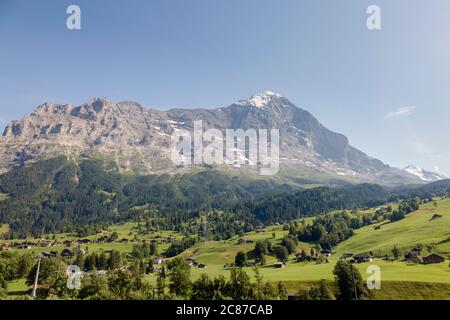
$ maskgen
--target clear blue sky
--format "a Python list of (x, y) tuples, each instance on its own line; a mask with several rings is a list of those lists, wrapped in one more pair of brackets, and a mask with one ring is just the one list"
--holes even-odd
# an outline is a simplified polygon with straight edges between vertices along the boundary
[[(108, 97), (115, 101), (134, 100), (148, 107), (164, 109), (172, 107), (212, 107), (225, 106), (264, 90), (277, 91), (299, 106), (310, 111), (327, 127), (348, 136), (352, 144), (369, 154), (395, 166), (413, 164), (430, 169), (437, 167), (450, 175), (450, 4), (448, 0), (423, 1), (419, 0), (179, 0), (137, 1), (73, 0), (0, 0), (0, 127), (33, 111), (35, 107), (45, 101), (80, 104), (94, 97)], [(80, 5), (82, 12), (82, 31), (66, 30), (66, 7), (71, 4)], [(380, 5), (382, 15), (382, 31), (369, 31), (366, 27), (366, 8), (371, 4)]]

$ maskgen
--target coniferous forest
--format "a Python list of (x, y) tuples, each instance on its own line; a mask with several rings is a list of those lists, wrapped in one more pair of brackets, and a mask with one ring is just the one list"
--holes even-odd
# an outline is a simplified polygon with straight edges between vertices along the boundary
[[(193, 174), (136, 176), (124, 175), (101, 161), (87, 160), (77, 164), (63, 157), (59, 157), (24, 167), (20, 167), (0, 176), (0, 191), (4, 196), (4, 200), (0, 202), (0, 222), (9, 224), (12, 238), (45, 233), (74, 231), (84, 226), (103, 224), (107, 225), (135, 218), (140, 215), (148, 215), (167, 227), (175, 227), (198, 216), (203, 212), (211, 210), (220, 210), (233, 213), (232, 217), (225, 214), (215, 217), (217, 234), (228, 233), (235, 234), (241, 231), (247, 231), (262, 224), (280, 223), (303, 217), (312, 216), (332, 211), (377, 206), (387, 202), (416, 197), (426, 199), (434, 195), (442, 195), (447, 193), (449, 181), (443, 181), (415, 188), (405, 188), (389, 189), (373, 184), (362, 184), (345, 187), (321, 187), (304, 190), (283, 184), (277, 184), (268, 180), (253, 180), (243, 177), (231, 176), (211, 170)], [(238, 228), (233, 222), (237, 220), (241, 221)]]

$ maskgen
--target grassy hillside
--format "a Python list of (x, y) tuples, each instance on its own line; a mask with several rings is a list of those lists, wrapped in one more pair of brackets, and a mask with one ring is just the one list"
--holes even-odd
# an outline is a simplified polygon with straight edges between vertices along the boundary
[[(342, 253), (347, 252), (359, 253), (371, 251), (376, 255), (391, 254), (391, 250), (394, 245), (405, 251), (410, 249), (416, 245), (421, 244), (435, 253), (442, 254), (447, 257), (450, 252), (450, 198), (438, 202), (437, 208), (431, 203), (425, 205), (418, 211), (410, 214), (403, 220), (392, 223), (388, 222), (380, 223), (381, 229), (375, 230), (373, 225), (356, 230), (355, 235), (342, 243), (335, 249), (336, 253), (330, 258), (330, 263), (317, 265), (313, 263), (296, 263), (292, 254), (285, 269), (276, 269), (271, 266), (276, 260), (270, 256), (266, 265), (260, 269), (265, 278), (274, 281), (281, 281), (287, 285), (291, 293), (295, 293), (298, 289), (310, 283), (322, 279), (333, 280), (333, 268)], [(396, 299), (400, 298), (417, 299), (450, 299), (450, 269), (447, 262), (430, 265), (410, 264), (403, 261), (388, 262), (376, 258), (373, 263), (380, 267), (382, 274), (382, 289), (374, 292), (374, 298), (381, 299)], [(222, 242), (210, 242), (199, 244), (184, 253), (184, 255), (198, 258), (199, 262), (208, 264), (208, 269), (193, 269), (193, 275), (197, 278), (202, 272), (214, 276), (220, 274), (228, 275), (224, 264), (233, 262), (237, 251), (243, 251), (250, 254), (254, 244), (237, 244), (237, 238)], [(254, 240), (268, 238), (276, 245), (287, 232), (278, 227), (267, 228), (265, 233), (248, 233), (245, 237)], [(366, 271), (369, 263), (355, 264), (365, 279), (369, 276)], [(308, 249), (310, 244), (301, 243), (298, 247)], [(432, 220), (434, 213), (438, 213), (443, 217)], [(274, 231), (276, 238), (271, 237)], [(250, 273), (252, 268), (247, 268)]]
[[(285, 269), (276, 269), (271, 266), (275, 261), (274, 257), (269, 257), (267, 265), (261, 268), (261, 272), (267, 280), (290, 283), (289, 287), (294, 292), (305, 283), (322, 279), (333, 280), (332, 271), (336, 262), (343, 252), (359, 253), (368, 251), (389, 253), (394, 244), (401, 248), (409, 249), (419, 243), (424, 245), (436, 243), (432, 251), (438, 253), (448, 255), (449, 251), (448, 242), (444, 241), (449, 238), (450, 228), (450, 199), (438, 201), (437, 209), (431, 204), (424, 205), (422, 209), (409, 215), (405, 219), (398, 222), (385, 224), (380, 230), (375, 230), (373, 225), (357, 230), (355, 236), (343, 242), (336, 249), (336, 253), (330, 257), (330, 263), (318, 265), (314, 263), (297, 263), (292, 254)], [(403, 261), (388, 262), (376, 258), (373, 263), (381, 267), (383, 281), (397, 291), (402, 282), (404, 288), (408, 282), (420, 282), (422, 287), (426, 288), (425, 283), (437, 283), (450, 286), (450, 270), (448, 262), (430, 265), (410, 264)], [(237, 237), (223, 242), (210, 242), (198, 244), (184, 253), (184, 255), (198, 258), (199, 262), (207, 264), (209, 269), (193, 269), (194, 276), (198, 276), (204, 272), (210, 275), (227, 274), (224, 264), (233, 262), (237, 251), (243, 251), (250, 254), (255, 244), (237, 244)], [(276, 245), (288, 231), (282, 231), (280, 227), (270, 227), (263, 233), (248, 233), (245, 237), (254, 240), (268, 238)], [(366, 271), (369, 263), (355, 264), (365, 279), (368, 275)], [(443, 217), (436, 220), (430, 221), (431, 217), (438, 211)], [(309, 244), (300, 243), (299, 248), (309, 249)], [(273, 231), (277, 237), (272, 238)], [(251, 268), (247, 268), (250, 273)], [(393, 283), (397, 283), (394, 287)]]
[[(431, 203), (423, 205), (420, 210), (407, 215), (405, 219), (393, 223), (385, 222), (365, 227), (355, 231), (355, 235), (337, 246), (326, 264), (306, 263), (296, 263), (294, 255), (291, 255), (285, 269), (273, 269), (274, 257), (267, 257), (267, 264), (259, 268), (265, 279), (275, 282), (281, 281), (286, 285), (290, 293), (295, 293), (301, 288), (307, 287), (321, 279), (326, 279), (333, 289), (333, 268), (343, 252), (359, 253), (372, 251), (375, 256), (389, 254), (394, 245), (405, 251), (420, 243), (433, 252), (449, 256), (450, 252), (450, 199), (437, 201), (437, 208)], [(390, 262), (377, 258), (371, 263), (355, 264), (365, 280), (369, 275), (366, 271), (369, 265), (374, 264), (381, 268), (382, 289), (373, 292), (373, 299), (450, 299), (450, 271), (448, 259), (445, 263), (428, 265), (412, 264), (401, 261)], [(237, 252), (244, 251), (252, 258), (254, 243), (238, 244), (239, 237), (234, 237), (228, 240), (201, 242), (183, 252), (181, 256), (197, 258), (199, 263), (206, 264), (206, 269), (192, 268), (192, 275), (194, 279), (205, 273), (213, 277), (221, 274), (225, 276), (230, 274), (225, 264), (233, 263)], [(129, 222), (112, 226), (103, 233), (108, 234), (114, 231), (119, 234), (119, 239), (137, 237), (143, 240), (149, 240), (156, 236), (166, 237), (171, 235), (179, 239), (183, 235), (170, 231), (155, 231), (147, 235), (139, 234), (136, 222)], [(276, 246), (288, 232), (280, 225), (268, 227), (262, 232), (249, 232), (244, 237), (253, 240), (268, 239)], [(115, 249), (124, 252), (131, 252), (132, 243), (114, 243), (88, 244), (89, 252), (111, 249)], [(77, 238), (70, 234), (56, 234), (57, 241)], [(302, 249), (309, 250), (311, 245), (307, 243), (299, 243), (297, 251)], [(35, 248), (31, 250), (36, 253), (50, 250), (49, 248)], [(166, 250), (169, 244), (158, 245), (159, 252)], [(432, 220), (433, 215), (439, 213), (442, 217)], [(148, 277), (151, 282), (155, 282), (155, 275)], [(50, 249), (60, 251), (64, 247), (54, 247)], [(248, 267), (246, 271), (252, 275), (252, 268)], [(373, 228), (378, 225), (382, 226), (378, 231)], [(306, 222), (310, 223), (315, 218), (308, 218)], [(88, 237), (92, 239), (99, 237), (98, 235)], [(13, 286), (14, 291), (21, 291)], [(19, 252), (30, 252), (24, 249)], [(47, 238), (53, 238), (50, 233)]]
[[(351, 252), (355, 253), (371, 251), (375, 255), (391, 254), (391, 249), (396, 246), (403, 251), (411, 249), (416, 244), (428, 245), (432, 246), (432, 251), (439, 254), (450, 255), (450, 199), (446, 199), (438, 202), (437, 208), (431, 203), (423, 205), (420, 210), (407, 215), (405, 219), (393, 223), (389, 222), (383, 222), (376, 225), (370, 225), (355, 231), (355, 235), (346, 241), (340, 244), (336, 249), (337, 253)], [(433, 215), (437, 213), (443, 217), (432, 220)], [(380, 226), (380, 230), (375, 230), (374, 226)]]
[[(382, 283), (382, 286), (380, 290), (375, 290), (371, 292), (371, 299), (380, 300), (450, 300), (450, 284), (446, 283), (418, 282), (402, 281), (387, 281)], [(317, 283), (316, 282), (310, 281), (305, 281), (301, 282), (295, 281), (289, 281), (287, 282), (283, 282), (290, 292), (294, 292), (300, 288), (304, 290), (307, 290)], [(339, 291), (334, 281), (327, 281), (327, 285), (334, 294), (338, 294)]]
[[(408, 264), (402, 261), (388, 262), (378, 259), (371, 263), (380, 266), (382, 273), (382, 281), (402, 281), (423, 282), (450, 283), (450, 269), (446, 263), (431, 265)], [(297, 263), (292, 255), (285, 269), (276, 269), (271, 266), (276, 260), (272, 257), (267, 258), (267, 265), (259, 269), (266, 279), (273, 281), (292, 281), (300, 283), (306, 281), (317, 281), (321, 279), (333, 280), (332, 270), (340, 255), (336, 254), (330, 258), (330, 263), (323, 264), (307, 263)], [(204, 263), (208, 265), (208, 269), (193, 269), (193, 276), (198, 276), (202, 273), (206, 273), (213, 276), (220, 274), (228, 275), (228, 271), (224, 268), (224, 264), (233, 262), (235, 255), (238, 251), (244, 251), (249, 252), (254, 247), (250, 244), (240, 245), (236, 244), (236, 240), (225, 243), (213, 243), (199, 244), (183, 254), (186, 256), (196, 257), (200, 263)], [(362, 274), (363, 278), (367, 278), (366, 270), (370, 263), (355, 264)], [(252, 268), (247, 268), (250, 273)]]
[(8, 282), (8, 296), (13, 299), (18, 298), (20, 299), (21, 295), (22, 297), (30, 287), (26, 285), (26, 280), (24, 279), (20, 279), (22, 280), (12, 281)]

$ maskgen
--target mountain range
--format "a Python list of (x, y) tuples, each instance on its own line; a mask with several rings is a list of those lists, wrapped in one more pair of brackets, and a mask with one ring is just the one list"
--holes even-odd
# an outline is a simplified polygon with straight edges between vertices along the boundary
[[(392, 167), (351, 146), (347, 137), (326, 128), (311, 113), (296, 106), (286, 98), (276, 93), (267, 91), (237, 102), (227, 107), (212, 109), (173, 109), (164, 111), (146, 108), (135, 102), (123, 102), (115, 103), (108, 99), (96, 98), (80, 106), (47, 102), (38, 107), (34, 112), (17, 121), (11, 122), (5, 129), (0, 141), (0, 172), (6, 172), (15, 167), (62, 155), (74, 160), (99, 158), (114, 162), (122, 172), (133, 172), (141, 175), (152, 174), (186, 172), (193, 168), (176, 166), (171, 160), (171, 134), (176, 130), (183, 129), (193, 131), (193, 121), (202, 120), (204, 130), (214, 128), (223, 131), (227, 129), (265, 129), (278, 128), (280, 132), (280, 177), (315, 179), (322, 177), (355, 181), (368, 181), (389, 184), (399, 184), (428, 182), (443, 179), (440, 175), (409, 167), (404, 170)], [(248, 168), (244, 167), (237, 170), (245, 174)], [(215, 169), (230, 170), (219, 167)]]

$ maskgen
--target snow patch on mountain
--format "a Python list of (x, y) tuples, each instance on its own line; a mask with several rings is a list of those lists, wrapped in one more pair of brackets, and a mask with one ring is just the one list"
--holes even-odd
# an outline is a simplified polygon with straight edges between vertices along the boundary
[(281, 96), (280, 94), (270, 91), (265, 91), (265, 92), (257, 94), (251, 97), (250, 99), (246, 100), (241, 100), (236, 104), (240, 105), (244, 105), (251, 106), (258, 108), (261, 108), (267, 105), (274, 98), (280, 98)]
[(429, 171), (426, 170), (412, 165), (410, 165), (402, 169), (405, 171), (420, 178), (422, 180), (426, 182), (432, 182), (442, 180), (447, 178), (446, 176), (442, 174)]

